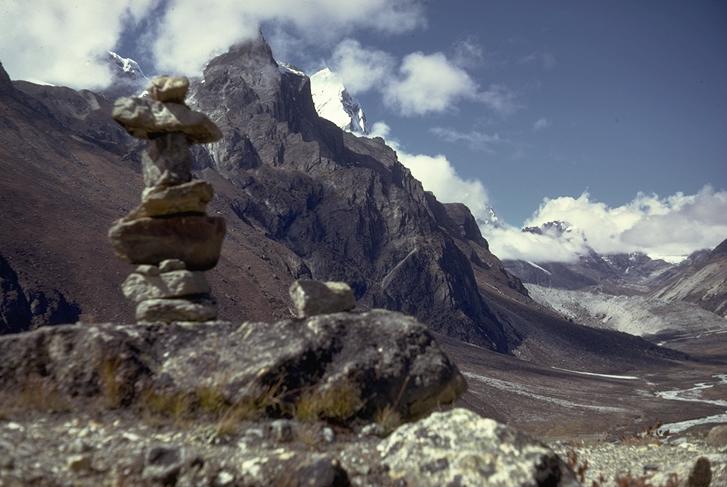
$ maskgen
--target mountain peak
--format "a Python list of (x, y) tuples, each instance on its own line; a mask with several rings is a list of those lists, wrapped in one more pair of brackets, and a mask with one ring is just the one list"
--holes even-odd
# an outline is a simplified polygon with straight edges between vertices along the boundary
[(8, 74), (4, 68), (2, 62), (0, 62), (0, 90), (11, 89), (13, 88), (12, 83), (10, 78)]
[(326, 67), (317, 72), (310, 77), (311, 83), (311, 92), (318, 115), (332, 122), (341, 128), (348, 131), (365, 134), (367, 133), (366, 120), (365, 114), (359, 102), (349, 94), (340, 78), (337, 74)]

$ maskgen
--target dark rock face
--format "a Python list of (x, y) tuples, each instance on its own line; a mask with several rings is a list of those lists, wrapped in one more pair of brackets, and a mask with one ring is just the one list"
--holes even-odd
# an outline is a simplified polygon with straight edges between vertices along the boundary
[(455, 400), (467, 387), (463, 377), (438, 346), (424, 325), (409, 317), (396, 313), (379, 310), (360, 314), (343, 313), (270, 323), (245, 323), (241, 326), (221, 322), (197, 326), (148, 324), (144, 325), (75, 325), (40, 329), (34, 332), (0, 338), (0, 384), (7, 388), (21, 387), (42, 370), (49, 388), (69, 396), (96, 397), (108, 394), (110, 369), (113, 378), (115, 401), (130, 404), (148, 391), (170, 395), (193, 394), (205, 387), (217, 391), (233, 404), (256, 399), (262, 390), (274, 388), (277, 394), (276, 407), (280, 414), (299, 406), (305, 391), (309, 397), (337, 397), (346, 394), (344, 410), (328, 410), (324, 403), (319, 412), (324, 416), (335, 413), (334, 419), (371, 418), (388, 406), (405, 418), (416, 417)]
[(0, 255), (0, 334), (7, 333), (14, 333), (26, 330), (29, 328), (31, 320), (30, 306), (24, 293), (18, 281), (17, 275), (4, 258)]
[(4, 334), (21, 332), (47, 325), (54, 325), (68, 323), (74, 323), (78, 320), (80, 309), (77, 304), (68, 302), (64, 295), (55, 289), (31, 289), (26, 293), (23, 289), (15, 272), (5, 258), (0, 255), (0, 335)]
[[(361, 304), (408, 312), (435, 328), (488, 347), (504, 350), (508, 348), (507, 331), (479, 294), (469, 261), (448, 233), (441, 228), (434, 212), (442, 209), (440, 203), (432, 204), (418, 181), (397, 160), (394, 152), (379, 141), (354, 137), (318, 117), (313, 106), (308, 79), (278, 68), (265, 41), (260, 40), (237, 47), (211, 61), (204, 72), (204, 83), (192, 87), (198, 109), (206, 113), (222, 128), (224, 139), (209, 149), (217, 170), (228, 177), (237, 188), (233, 204), (240, 219), (262, 229), (270, 237), (286, 245), (304, 261), (313, 278), (349, 282)], [(466, 235), (474, 233), (470, 224), (461, 228)]]
[(55, 289), (49, 289), (47, 290), (31, 290), (28, 294), (28, 298), (30, 310), (32, 316), (31, 325), (31, 329), (35, 329), (42, 326), (74, 323), (78, 321), (80, 314), (80, 308), (76, 303), (68, 302), (66, 298), (62, 293)]

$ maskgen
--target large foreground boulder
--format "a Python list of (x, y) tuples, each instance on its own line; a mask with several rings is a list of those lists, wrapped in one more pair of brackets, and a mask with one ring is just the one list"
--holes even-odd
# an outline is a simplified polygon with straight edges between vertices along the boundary
[(196, 325), (182, 323), (126, 325), (107, 324), (62, 326), (0, 339), (0, 390), (17, 392), (36, 379), (41, 379), (47, 388), (69, 397), (110, 397), (112, 404), (129, 404), (150, 395), (204, 400), (212, 395), (227, 404), (243, 404), (260, 409), (259, 414), (293, 415), (341, 421), (355, 418), (370, 419), (385, 411), (407, 418), (417, 417), (457, 398), (465, 389), (465, 381), (456, 367), (441, 350), (424, 325), (405, 315), (381, 310), (358, 314), (342, 313), (268, 323), (247, 322), (240, 325), (222, 322)]
[(424, 420), (400, 427), (378, 446), (382, 456), (382, 462), (389, 467), (389, 474), (392, 478), (406, 480), (406, 484), (424, 487), (453, 486), (487, 486), (498, 487), (575, 486), (579, 485), (572, 472), (558, 456), (549, 448), (525, 434), (512, 429), (491, 419), (483, 418), (472, 412), (464, 409), (455, 409), (444, 413), (434, 413)]

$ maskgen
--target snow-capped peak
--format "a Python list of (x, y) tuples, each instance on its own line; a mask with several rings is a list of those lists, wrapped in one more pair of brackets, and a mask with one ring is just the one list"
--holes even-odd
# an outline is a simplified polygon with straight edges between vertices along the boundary
[(339, 76), (328, 68), (324, 68), (311, 76), (311, 90), (314, 104), (319, 116), (333, 122), (342, 129), (356, 133), (367, 134), (365, 114), (360, 104), (348, 93)]
[(126, 79), (135, 81), (146, 78), (138, 63), (132, 59), (123, 57), (112, 51), (108, 51), (109, 58), (109, 62), (114, 69), (114, 75)]
[(500, 220), (493, 208), (486, 204), (482, 212), (479, 212), (479, 214), (475, 215), (476, 221), (480, 228), (503, 228), (503, 224)]

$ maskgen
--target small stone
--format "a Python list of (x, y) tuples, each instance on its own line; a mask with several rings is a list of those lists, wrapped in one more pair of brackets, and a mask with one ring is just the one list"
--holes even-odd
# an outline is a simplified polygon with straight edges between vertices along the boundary
[(727, 424), (723, 425), (719, 425), (712, 428), (709, 432), (706, 438), (706, 443), (712, 446), (719, 448), (723, 448), (727, 447)]
[(159, 268), (155, 265), (140, 265), (136, 267), (135, 272), (142, 275), (147, 276), (159, 276), (160, 272)]
[(360, 432), (360, 436), (374, 436), (381, 437), (385, 436), (386, 432), (380, 424), (376, 423), (370, 423), (362, 428)]
[(211, 185), (204, 180), (193, 180), (189, 182), (172, 186), (156, 186), (145, 188), (142, 197), (142, 203), (130, 212), (126, 218), (130, 220), (145, 217), (164, 216), (182, 213), (195, 213), (204, 214), (208, 203), (211, 201), (214, 193)]
[(183, 103), (189, 87), (189, 81), (187, 77), (181, 76), (159, 76), (152, 79), (150, 88), (148, 90), (151, 97), (156, 100), (162, 102), (170, 102)]
[(142, 475), (143, 479), (159, 482), (165, 485), (174, 485), (181, 471), (184, 461), (184, 452), (181, 448), (165, 446), (153, 446), (147, 450), (144, 460), (144, 467)]
[(143, 139), (152, 139), (162, 134), (176, 132), (182, 132), (190, 143), (209, 143), (214, 142), (222, 138), (222, 134), (217, 126), (203, 113), (193, 111), (183, 104), (179, 103), (163, 103), (159, 101), (147, 98), (129, 97), (117, 98), (114, 104), (112, 115), (115, 121), (124, 127), (132, 136)]
[(324, 427), (321, 432), (323, 438), (325, 442), (329, 443), (333, 443), (335, 440), (335, 434), (333, 430), (329, 427)]
[(271, 428), (272, 438), (277, 442), (282, 443), (286, 443), (292, 441), (293, 437), (293, 433), (292, 422), (284, 419), (272, 421)]
[(351, 485), (347, 472), (341, 466), (337, 460), (326, 457), (317, 457), (312, 458), (297, 465), (292, 465), (279, 481), (276, 485), (292, 485), (310, 487), (341, 487)]
[(92, 470), (92, 459), (90, 455), (86, 454), (79, 454), (77, 455), (73, 455), (69, 457), (67, 463), (68, 469), (76, 473), (87, 472)]
[(178, 259), (184, 262), (189, 270), (208, 270), (215, 266), (219, 258), (226, 227), (224, 218), (218, 217), (188, 215), (165, 218), (143, 218), (132, 220), (123, 219), (115, 221), (109, 232), (109, 237), (116, 253), (121, 257), (134, 264), (157, 264), (168, 259)]
[(136, 317), (137, 321), (151, 322), (163, 322), (168, 323), (178, 321), (184, 321), (199, 322), (212, 321), (217, 318), (217, 307), (215, 302), (211, 299), (188, 300), (182, 299), (152, 299), (138, 303), (136, 310)]
[(185, 270), (186, 266), (184, 262), (178, 259), (168, 259), (161, 262), (159, 266), (160, 273), (167, 273), (172, 271)]
[(349, 311), (356, 307), (356, 303), (355, 298), (351, 289), (346, 283), (340, 282), (324, 282), (312, 280), (296, 280), (290, 287), (289, 293), (295, 307), (297, 314), (300, 318), (323, 314), (328, 314)]
[(712, 479), (711, 464), (709, 460), (705, 457), (698, 458), (689, 475), (686, 486), (689, 487), (709, 487)]
[(232, 484), (235, 480), (235, 476), (231, 473), (222, 469), (215, 477), (213, 484), (216, 487), (226, 487)]
[(204, 273), (184, 270), (175, 270), (167, 272), (163, 272), (158, 276), (152, 277), (134, 273), (130, 274), (122, 285), (122, 290), (126, 298), (138, 302), (154, 299), (163, 299), (205, 294), (209, 293), (210, 289), (206, 279)]

